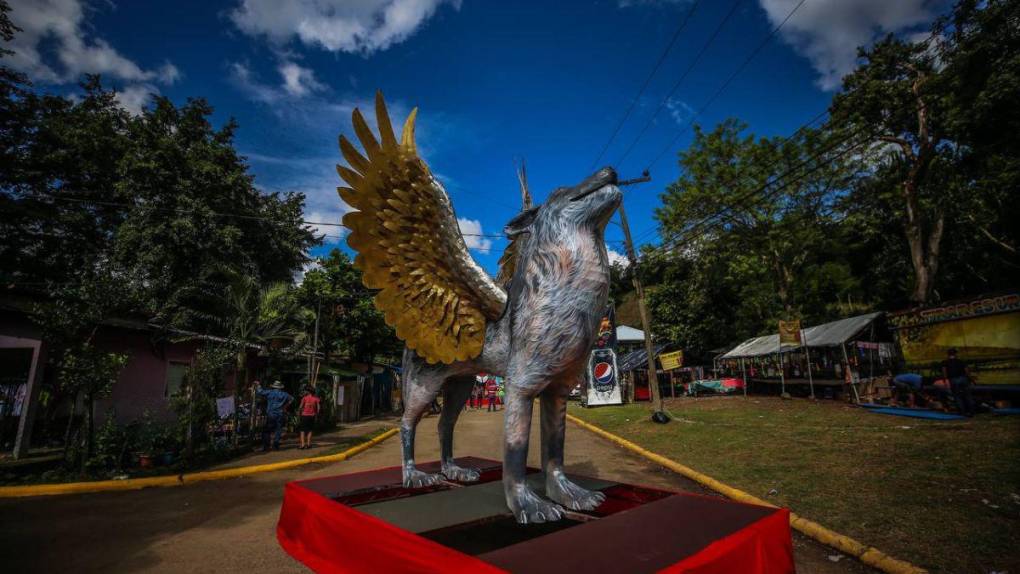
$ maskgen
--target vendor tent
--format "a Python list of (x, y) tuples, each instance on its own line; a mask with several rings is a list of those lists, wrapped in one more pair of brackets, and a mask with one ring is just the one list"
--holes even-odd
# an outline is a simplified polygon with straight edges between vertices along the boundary
[[(803, 336), (809, 348), (820, 347), (834, 347), (842, 345), (852, 340), (877, 319), (883, 315), (882, 311), (848, 318), (804, 329)], [(776, 353), (779, 348), (779, 333), (753, 338), (743, 342), (720, 357), (720, 359), (732, 359), (771, 355)], [(788, 352), (799, 348), (803, 345), (783, 345), (781, 351)]]
[[(618, 370), (623, 373), (637, 369), (648, 369), (648, 357), (646, 348), (640, 348), (617, 358)], [(656, 357), (668, 344), (662, 343), (655, 346), (653, 350)]]
[(644, 342), (644, 331), (625, 325), (618, 325), (616, 331), (618, 341), (626, 343), (631, 342)]

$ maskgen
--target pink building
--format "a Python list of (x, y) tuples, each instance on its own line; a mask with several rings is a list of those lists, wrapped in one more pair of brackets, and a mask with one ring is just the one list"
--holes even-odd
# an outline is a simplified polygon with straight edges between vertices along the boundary
[[(197, 350), (210, 341), (223, 341), (218, 338), (179, 331), (167, 332), (142, 321), (115, 319), (103, 324), (95, 338), (96, 347), (112, 352), (126, 354), (128, 359), (113, 388), (110, 396), (96, 402), (94, 413), (98, 422), (104, 421), (107, 413), (114, 413), (119, 423), (139, 419), (146, 411), (157, 419), (168, 420), (174, 417), (170, 399), (180, 387), (185, 373), (194, 360)], [(39, 391), (52, 376), (45, 368), (46, 343), (38, 329), (28, 318), (24, 311), (0, 301), (0, 421), (4, 443), (16, 432), (14, 453), (16, 457), (27, 453), (39, 405)], [(248, 374), (254, 378), (259, 368), (257, 352), (254, 348), (249, 354)], [(224, 386), (224, 395), (233, 394), (233, 376), (228, 376)], [(66, 413), (70, 405), (52, 406), (48, 408), (62, 408)]]

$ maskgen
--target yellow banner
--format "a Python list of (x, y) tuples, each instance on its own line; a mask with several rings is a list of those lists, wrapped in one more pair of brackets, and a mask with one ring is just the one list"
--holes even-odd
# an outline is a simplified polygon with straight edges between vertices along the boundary
[(961, 358), (977, 368), (972, 369), (976, 376), (978, 384), (1020, 384), (1020, 313), (1013, 312), (930, 323), (923, 323), (900, 327), (896, 331), (903, 357), (908, 367), (917, 368), (936, 368), (938, 363), (945, 360), (947, 351), (951, 348), (957, 348)]
[(801, 328), (799, 320), (783, 321), (781, 320), (778, 322), (779, 326), (779, 337), (781, 345), (799, 345), (801, 342)]
[(683, 351), (675, 351), (675, 352), (660, 354), (659, 359), (662, 366), (663, 370), (671, 370), (679, 368), (683, 365)]

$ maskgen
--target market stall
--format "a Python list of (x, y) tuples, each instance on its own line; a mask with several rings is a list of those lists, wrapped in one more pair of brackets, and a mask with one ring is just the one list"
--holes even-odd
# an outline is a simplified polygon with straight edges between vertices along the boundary
[(886, 325), (884, 313), (875, 312), (802, 329), (800, 344), (780, 344), (779, 333), (748, 339), (716, 359), (718, 376), (739, 378), (747, 382), (750, 389), (764, 393), (785, 392), (834, 398), (846, 393), (856, 401), (860, 385), (887, 374), (894, 366), (896, 352), (892, 337)]

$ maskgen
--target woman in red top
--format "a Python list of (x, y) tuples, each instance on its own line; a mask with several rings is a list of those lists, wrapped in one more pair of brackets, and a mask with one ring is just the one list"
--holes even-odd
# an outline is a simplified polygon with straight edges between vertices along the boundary
[(316, 416), (318, 414), (320, 406), (320, 399), (313, 394), (311, 388), (307, 386), (303, 388), (303, 395), (299, 406), (300, 422), (299, 426), (300, 436), (300, 449), (306, 449), (311, 447), (312, 433)]

